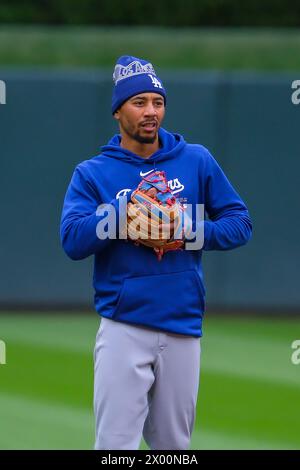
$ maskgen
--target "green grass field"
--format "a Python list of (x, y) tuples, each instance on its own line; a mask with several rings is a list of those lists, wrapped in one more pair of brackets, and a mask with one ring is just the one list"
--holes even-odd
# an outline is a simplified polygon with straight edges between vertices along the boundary
[(150, 59), (158, 68), (191, 68), (217, 70), (300, 71), (299, 57), (300, 39), (300, 31), (296, 29), (248, 29), (244, 28), (230, 29), (182, 29), (122, 27), (116, 28), (90, 27), (0, 26), (0, 66), (51, 66), (67, 68), (74, 67), (112, 67), (120, 55), (129, 54)]
[[(206, 314), (204, 336), (202, 340), (202, 362), (196, 424), (191, 449), (300, 449), (300, 433), (299, 429), (300, 413), (299, 401), (300, 387), (300, 367), (291, 363), (291, 341), (300, 338), (300, 320), (282, 320), (259, 318), (247, 319), (215, 316)], [(98, 316), (88, 314), (82, 315), (41, 313), (40, 315), (7, 313), (0, 315), (0, 339), (6, 342), (6, 365), (0, 365), (0, 449), (89, 449), (93, 447), (94, 427), (92, 404), (93, 382), (93, 350), (95, 336), (99, 321)], [(142, 441), (142, 450), (147, 448)]]

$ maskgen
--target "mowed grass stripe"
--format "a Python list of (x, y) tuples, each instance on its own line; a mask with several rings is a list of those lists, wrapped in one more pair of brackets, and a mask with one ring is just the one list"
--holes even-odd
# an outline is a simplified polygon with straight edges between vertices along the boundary
[[(6, 396), (0, 393), (1, 413), (0, 449), (92, 449), (94, 442), (94, 419), (92, 412), (81, 410), (67, 406), (53, 405), (35, 400), (26, 399), (19, 397)], [(210, 429), (195, 429), (192, 436), (191, 449), (236, 449), (292, 449), (298, 447), (288, 446), (284, 443), (278, 443), (264, 441), (257, 438), (244, 437), (228, 432), (216, 432)], [(145, 450), (149, 448), (142, 439), (140, 449)]]
[(299, 402), (299, 389), (292, 386), (281, 384), (274, 385), (260, 380), (234, 376), (225, 373), (204, 371), (201, 376), (197, 412), (196, 426), (200, 429), (209, 429), (215, 432), (227, 433), (247, 439), (272, 442), (300, 449), (299, 430), (300, 413)]
[(202, 429), (193, 431), (191, 446), (191, 450), (268, 450), (279, 450), (277, 449), (285, 450), (298, 448), (298, 447), (287, 445), (283, 443), (271, 441), (267, 441), (253, 437), (240, 436), (235, 433), (225, 432), (215, 432), (214, 430), (206, 429), (200, 430)]
[(91, 449), (94, 444), (94, 423), (92, 410), (88, 411), (65, 405), (53, 404), (36, 399), (32, 399), (21, 397), (9, 396), (0, 392), (0, 412), (1, 416), (0, 439), (0, 449)]
[[(259, 319), (248, 326), (242, 321), (230, 319), (222, 326), (225, 320), (211, 317), (206, 319), (207, 328), (202, 343), (202, 369), (197, 412), (196, 429), (218, 435), (232, 436), (232, 442), (241, 441), (269, 447), (273, 442), (274, 448), (297, 448), (299, 444), (299, 434), (296, 427), (300, 419), (298, 403), (299, 389), (297, 379), (299, 375), (300, 367), (291, 365), (289, 356), (282, 355), (287, 341), (293, 333), (297, 334), (297, 322), (282, 321), (277, 324), (274, 331), (274, 342), (269, 334), (264, 337), (263, 332), (275, 328), (272, 320)], [(90, 413), (92, 409), (93, 377), (93, 365), (92, 350), (95, 334), (99, 321), (97, 315), (85, 317), (73, 317), (68, 315), (59, 317), (30, 317), (12, 316), (4, 322), (0, 316), (0, 338), (5, 330), (12, 339), (16, 330), (19, 341), (7, 341), (7, 365), (0, 368), (0, 392), (24, 400), (43, 402), (49, 407), (72, 407), (81, 411)], [(81, 334), (87, 347), (76, 347)], [(63, 339), (68, 334), (74, 341), (70, 340), (64, 350)], [(293, 372), (285, 372), (289, 366)], [(4, 405), (0, 400), (0, 411)], [(279, 333), (280, 328), (283, 332), (282, 338)], [(38, 335), (38, 345), (34, 342)], [(35, 344), (30, 344), (30, 336)]]
[(292, 332), (290, 338), (280, 340), (276, 338), (272, 341), (269, 337), (265, 338), (254, 334), (249, 336), (243, 332), (231, 334), (227, 333), (216, 333), (213, 331), (202, 339), (202, 356), (201, 358), (202, 370), (206, 370), (225, 373), (242, 377), (260, 380), (264, 382), (269, 382), (275, 385), (288, 384), (297, 388), (300, 393), (300, 367), (295, 366), (291, 361), (291, 357), (293, 350), (291, 346), (293, 339)]
[(19, 344), (10, 342), (8, 346), (7, 364), (0, 369), (0, 390), (3, 392), (21, 395), (26, 398), (36, 398), (51, 403), (56, 403), (65, 404), (81, 408), (90, 408), (92, 404), (93, 382), (93, 358), (92, 354), (59, 349)]
[(269, 339), (273, 341), (277, 339), (280, 341), (284, 340), (288, 340), (292, 337), (300, 337), (300, 317), (297, 318), (293, 317), (287, 318), (283, 310), (282, 315), (272, 316), (250, 316), (242, 315), (238, 316), (222, 315), (215, 315), (208, 313), (205, 314), (204, 319), (204, 336), (208, 336), (210, 332), (225, 336), (228, 334), (234, 334), (249, 338), (255, 336), (255, 338), (263, 338), (265, 341)]
[(207, 315), (204, 320), (204, 335), (202, 339), (202, 370), (208, 370), (244, 377), (256, 378), (270, 383), (289, 384), (300, 388), (300, 367), (295, 366), (291, 361), (292, 350), (291, 346), (293, 341), (300, 337), (300, 319), (283, 319), (279, 317), (236, 317)]
[[(300, 321), (284, 321), (264, 319), (242, 319), (207, 316), (204, 323), (205, 327), (204, 337), (202, 339), (202, 368), (248, 377), (254, 377), (267, 381), (293, 384), (300, 387), (300, 380), (299, 369), (292, 364), (291, 359), (292, 350), (291, 345), (294, 339), (300, 336)], [(7, 344), (8, 361), (12, 344), (17, 342), (19, 346), (23, 345), (36, 346), (42, 349), (50, 350), (52, 348), (57, 351), (83, 353), (92, 355), (94, 347), (96, 333), (100, 323), (100, 317), (96, 314), (86, 314), (81, 317), (76, 315), (44, 315), (8, 316), (0, 316), (0, 336)]]
[[(86, 312), (81, 315), (61, 312), (53, 313), (49, 312), (45, 312), (34, 314), (27, 313), (21, 314), (7, 313), (1, 312), (0, 317), (0, 333), (1, 337), (6, 335), (15, 339), (20, 338), (38, 342), (41, 334), (44, 341), (51, 340), (51, 344), (63, 340), (68, 344), (69, 337), (74, 344), (78, 344), (80, 339), (84, 339), (89, 338), (94, 335), (95, 330), (99, 325), (101, 317), (95, 312)], [(269, 339), (273, 341), (276, 339), (280, 340), (300, 337), (300, 319), (286, 319), (278, 317), (261, 317), (245, 317), (216, 316), (211, 313), (207, 313), (204, 317), (204, 337), (208, 337), (209, 334), (219, 334), (224, 335), (230, 334), (242, 335), (251, 338), (254, 334), (256, 338), (262, 337), (265, 340)]]
[[(223, 432), (237, 433), (251, 438), (257, 437), (269, 441), (273, 439), (287, 444), (296, 444), (298, 441), (297, 424), (300, 420), (298, 405), (299, 390), (293, 386), (271, 384), (262, 380), (243, 378), (224, 373), (216, 373), (203, 369), (201, 375), (196, 426), (204, 429), (212, 427)], [(41, 400), (49, 404), (65, 405), (88, 410), (92, 410), (93, 378), (92, 360), (88, 355), (41, 349), (34, 347), (20, 348), (12, 346), (11, 364), (1, 368), (0, 384), (2, 393), (15, 395), (19, 394), (21, 398)]]
[(81, 315), (69, 313), (70, 314), (58, 313), (53, 314), (44, 312), (40, 314), (29, 314), (19, 315), (7, 314), (0, 314), (0, 338), (7, 343), (8, 355), (10, 342), (17, 342), (21, 344), (35, 345), (41, 347), (66, 350), (70, 351), (87, 353), (93, 351), (97, 329), (98, 329), (100, 324), (100, 316), (95, 313), (84, 313)]

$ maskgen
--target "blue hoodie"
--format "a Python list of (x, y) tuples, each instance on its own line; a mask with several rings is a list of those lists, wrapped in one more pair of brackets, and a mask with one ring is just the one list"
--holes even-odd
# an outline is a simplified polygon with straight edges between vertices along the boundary
[[(100, 315), (114, 320), (174, 333), (198, 337), (202, 336), (202, 318), (205, 307), (205, 293), (201, 260), (202, 250), (229, 250), (245, 244), (251, 236), (252, 228), (250, 217), (245, 205), (226, 177), (219, 165), (204, 146), (186, 143), (181, 135), (170, 133), (161, 128), (159, 132), (161, 147), (150, 158), (146, 159), (120, 147), (121, 135), (115, 135), (97, 156), (81, 163), (76, 167), (65, 197), (61, 223), (61, 238), (63, 247), (68, 256), (74, 260), (83, 259), (91, 255), (95, 256), (94, 270), (95, 308)], [(184, 202), (190, 204), (204, 204), (207, 218), (204, 222), (204, 244), (202, 249), (194, 250), (173, 251), (166, 253), (159, 263), (152, 249), (120, 239), (99, 239), (95, 231), (100, 218), (96, 213), (98, 205), (108, 203), (113, 204), (117, 212), (119, 207), (119, 196), (126, 194), (128, 198), (141, 180), (141, 175), (153, 169), (164, 170), (171, 189)]]

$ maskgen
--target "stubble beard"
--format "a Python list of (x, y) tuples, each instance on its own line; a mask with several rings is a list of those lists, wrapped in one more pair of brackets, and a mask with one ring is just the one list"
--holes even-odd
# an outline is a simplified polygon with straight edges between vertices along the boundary
[(132, 137), (138, 142), (142, 144), (153, 144), (155, 142), (157, 134), (157, 131), (154, 136), (155, 137), (151, 137), (141, 136), (137, 131)]
[(154, 136), (143, 136), (139, 133), (139, 129), (135, 132), (131, 132), (130, 129), (126, 128), (124, 128), (125, 131), (128, 136), (133, 139), (139, 143), (144, 144), (153, 144), (155, 141), (157, 137), (158, 129), (156, 129)]

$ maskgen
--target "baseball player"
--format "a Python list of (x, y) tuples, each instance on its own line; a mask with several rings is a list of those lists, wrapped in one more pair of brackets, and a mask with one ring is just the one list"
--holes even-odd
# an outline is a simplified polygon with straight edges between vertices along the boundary
[[(112, 113), (121, 130), (101, 150), (100, 154), (79, 164), (75, 170), (65, 197), (61, 223), (61, 237), (63, 248), (69, 257), (77, 261), (94, 254), (94, 271), (95, 307), (101, 318), (94, 351), (94, 407), (96, 426), (95, 449), (138, 449), (143, 436), (150, 449), (189, 449), (194, 424), (200, 372), (200, 338), (202, 334), (202, 318), (205, 306), (205, 292), (201, 262), (202, 250), (229, 250), (246, 244), (252, 234), (252, 225), (247, 208), (210, 152), (201, 145), (188, 144), (181, 135), (169, 132), (161, 127), (166, 108), (166, 91), (150, 62), (131, 56), (121, 56), (115, 65)], [(193, 214), (187, 215), (186, 206), (204, 205), (206, 219), (199, 221)], [(202, 229), (203, 239), (199, 246), (193, 246), (197, 232)], [(141, 221), (152, 214), (147, 225), (142, 238)], [(103, 236), (103, 223), (111, 224), (107, 237)], [(152, 228), (158, 230), (156, 237), (152, 233)]]

